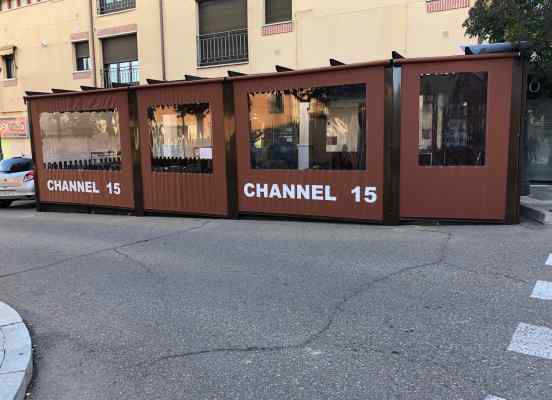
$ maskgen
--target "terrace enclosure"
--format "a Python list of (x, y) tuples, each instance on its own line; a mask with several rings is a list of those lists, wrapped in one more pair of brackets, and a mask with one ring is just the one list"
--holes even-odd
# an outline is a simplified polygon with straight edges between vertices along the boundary
[(121, 210), (137, 214), (156, 213), (234, 217), (246, 214), (397, 224), (401, 221), (423, 219), (480, 221), (511, 224), (519, 222), (519, 148), (524, 87), (524, 63), (517, 53), (397, 60), (347, 65), (334, 62), (332, 67), (298, 71), (279, 67), (279, 72), (255, 75), (233, 74), (228, 78), (173, 81), (151, 81), (148, 85), (78, 92), (30, 93), (26, 96), (32, 127), (32, 139), (38, 185), (38, 209), (62, 205)]

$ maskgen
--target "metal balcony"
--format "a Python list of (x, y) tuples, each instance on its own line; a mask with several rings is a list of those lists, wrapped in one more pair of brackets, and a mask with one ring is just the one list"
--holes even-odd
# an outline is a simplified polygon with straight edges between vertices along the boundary
[(134, 86), (139, 85), (140, 80), (139, 73), (139, 66), (121, 66), (117, 64), (112, 64), (103, 69), (104, 85), (105, 88), (110, 88), (130, 86)]
[(248, 61), (248, 29), (237, 30), (198, 35), (197, 41), (198, 55), (198, 66), (211, 66), (225, 64), (239, 63)]
[(136, 7), (136, 0), (98, 0), (97, 6), (98, 14), (101, 15), (107, 14), (134, 8)]

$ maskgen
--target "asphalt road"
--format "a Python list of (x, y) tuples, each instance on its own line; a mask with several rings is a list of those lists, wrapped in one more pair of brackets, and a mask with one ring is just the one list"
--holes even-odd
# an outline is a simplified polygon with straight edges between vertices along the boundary
[(47, 213), (37, 213), (28, 205), (0, 211), (0, 299), (16, 308), (31, 327), (35, 350), (35, 373), (31, 396), (32, 400), (145, 399), (252, 399), (380, 400), (481, 399), (494, 395), (507, 400), (549, 400), (552, 396), (552, 360), (507, 350), (519, 323), (552, 328), (552, 302), (529, 298), (537, 280), (552, 281), (552, 266), (544, 266), (552, 247), (552, 229), (527, 222), (519, 226), (417, 226), (383, 227), (362, 225), (262, 220), (220, 220)]

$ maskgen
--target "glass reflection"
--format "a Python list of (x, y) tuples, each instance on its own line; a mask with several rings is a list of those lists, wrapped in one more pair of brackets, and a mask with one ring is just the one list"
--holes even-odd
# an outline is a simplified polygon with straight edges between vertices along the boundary
[(48, 169), (113, 170), (121, 170), (121, 147), (119, 121), (119, 115), (117, 110), (106, 110), (102, 111), (40, 113), (40, 122), (44, 167)]
[(148, 120), (150, 135), (152, 142), (152, 170), (160, 172), (175, 172), (212, 173), (213, 169), (212, 154), (212, 118), (208, 102), (180, 105), (164, 105), (152, 106), (148, 108)]
[(486, 109), (487, 105), (487, 83), (488, 77), (486, 72), (474, 73), (455, 73), (423, 75), (421, 79), (419, 102), (419, 164), (423, 166), (481, 166), (485, 164)]
[(366, 130), (365, 113), (366, 88), (364, 84), (275, 91), (249, 94), (251, 164), (253, 169), (309, 169), (342, 170), (365, 169), (365, 134)]
[(528, 124), (527, 141), (528, 173), (530, 181), (541, 182), (552, 182), (552, 98), (545, 93), (539, 97), (528, 99)]

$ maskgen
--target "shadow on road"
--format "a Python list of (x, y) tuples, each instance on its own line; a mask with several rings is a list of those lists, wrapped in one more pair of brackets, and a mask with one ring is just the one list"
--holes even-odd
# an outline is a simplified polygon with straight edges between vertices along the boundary
[(30, 209), (34, 208), (36, 204), (34, 200), (30, 201), (15, 201), (7, 210), (15, 208), (16, 209)]

